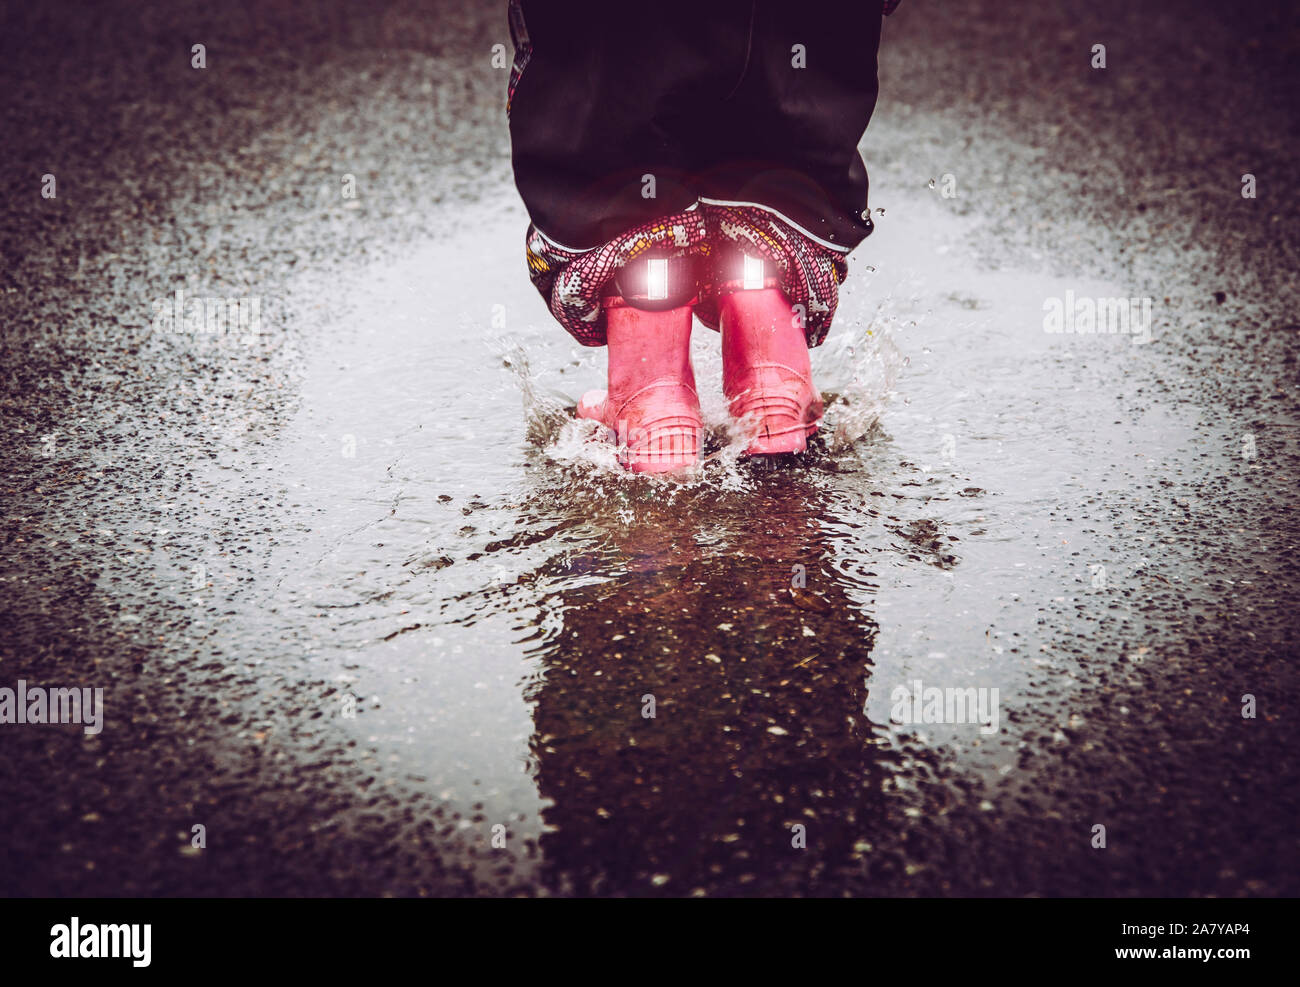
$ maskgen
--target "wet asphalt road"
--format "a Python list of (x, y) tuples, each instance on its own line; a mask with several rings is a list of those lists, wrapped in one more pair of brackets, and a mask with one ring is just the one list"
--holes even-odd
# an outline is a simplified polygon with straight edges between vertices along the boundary
[[(1211, 4), (971, 3), (954, 12), (908, 0), (884, 28), (881, 104), (863, 145), (880, 229), (855, 255), (839, 331), (816, 356), (822, 386), (843, 396), (834, 438), (796, 469), (747, 468), (723, 454), (704, 483), (663, 489), (605, 471), (562, 412), (601, 369), (548, 322), (522, 268), (523, 213), (510, 183), (503, 72), (491, 47), (510, 43), (502, 10), (392, 1), (361, 13), (291, 4), (59, 4), (5, 11), (0, 417), (6, 438), (0, 519), (0, 682), (104, 687), (104, 731), (90, 738), (75, 726), (0, 725), (0, 889), (9, 895), (676, 894), (1274, 895), (1296, 893), (1298, 323), (1300, 18), (1276, 3), (1236, 15)], [(1151, 341), (1044, 333), (1043, 302), (1065, 294), (1152, 298)], [(1000, 728), (891, 722), (891, 690), (917, 679), (942, 687), (999, 687)], [(153, 304), (176, 292), (260, 299), (262, 331), (250, 338), (157, 332)], [(706, 333), (697, 333), (697, 366), (715, 370)], [(1107, 68), (1089, 67), (1093, 44), (1107, 45)], [(193, 43), (206, 44), (207, 68), (190, 67)]]

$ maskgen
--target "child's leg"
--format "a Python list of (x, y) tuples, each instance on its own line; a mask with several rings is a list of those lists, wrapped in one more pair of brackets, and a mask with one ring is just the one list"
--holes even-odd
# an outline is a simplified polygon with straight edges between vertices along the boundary
[(680, 259), (703, 246), (708, 233), (694, 181), (699, 102), (728, 82), (722, 73), (742, 70), (750, 0), (718, 0), (704, 16), (695, 0), (662, 0), (637, 16), (603, 2), (534, 3), (518, 0), (510, 6), (517, 53), (509, 100), (515, 181), (531, 217), (527, 253), (532, 278), (559, 322), (585, 345), (609, 345), (608, 390), (583, 395), (578, 415), (599, 421), (616, 434), (623, 462), (635, 471), (665, 472), (698, 462), (702, 427), (689, 352), (695, 289), (694, 268)]
[[(803, 318), (809, 346), (820, 345), (827, 333), (838, 302), (838, 286), (847, 274), (846, 255), (871, 232), (867, 174), (858, 147), (876, 104), (881, 4), (869, 2), (839, 5), (832, 16), (814, 3), (794, 4), (757, 0), (749, 66), (718, 118), (717, 139), (705, 145), (706, 165), (699, 182), (712, 237), (772, 263), (796, 313)], [(716, 305), (706, 296), (699, 311), (706, 324), (716, 325)], [(738, 278), (740, 273), (723, 269), (718, 276), (722, 281)]]
[(729, 112), (719, 115), (718, 139), (705, 146), (712, 159), (699, 181), (715, 259), (713, 277), (698, 312), (703, 321), (722, 330), (725, 391), (733, 414), (748, 427), (747, 452), (765, 454), (801, 451), (822, 420), (822, 400), (812, 380), (808, 348), (824, 341), (838, 304), (838, 286), (847, 274), (846, 254), (871, 232), (866, 170), (857, 147), (874, 108), (877, 91), (876, 55), (880, 32), (880, 4), (847, 5), (826, 17), (814, 5), (758, 1), (754, 6), (750, 62), (745, 75), (727, 101)]
[(752, 0), (662, 0), (642, 10), (586, 0), (568, 0), (562, 3), (513, 0), (511, 10), (517, 53), (509, 113), (515, 181), (531, 219), (527, 245), (530, 275), (558, 321), (584, 345), (605, 344), (605, 312), (599, 300), (620, 265), (649, 252), (670, 253), (696, 250), (708, 236), (693, 176), (700, 167), (695, 155), (710, 141), (702, 108), (714, 105), (733, 86), (745, 67)]
[(821, 395), (813, 384), (810, 358), (803, 322), (773, 277), (764, 277), (771, 265), (747, 257), (745, 264), (752, 269), (740, 281), (717, 284), (723, 361), (723, 389), (729, 399), (730, 410), (746, 433), (746, 452), (753, 454), (778, 454), (804, 451), (808, 437), (820, 427), (823, 410)]
[(553, 241), (575, 249), (595, 248), (638, 226), (690, 207), (698, 195), (691, 178), (699, 145), (699, 109), (743, 63), (751, 0), (715, 0), (704, 6), (696, 0), (660, 0), (640, 8), (581, 0), (533, 2), (514, 0), (516, 30), (524, 29), (531, 50), (510, 99), (510, 125), (515, 181), (534, 225)]
[(762, 205), (780, 214), (813, 240), (831, 250), (847, 253), (872, 231), (867, 212), (868, 177), (858, 147), (873, 112), (878, 92), (877, 59), (881, 20), (880, 1), (829, 5), (758, 0), (754, 8), (750, 59), (747, 70), (717, 120), (716, 137), (705, 149), (707, 158), (701, 193), (705, 201)]
[(613, 283), (616, 293), (602, 300), (607, 313), (608, 389), (586, 393), (578, 405), (578, 416), (602, 422), (619, 448), (620, 462), (635, 472), (669, 472), (694, 465), (699, 460), (703, 427), (690, 354), (690, 339), (697, 284), (692, 257), (637, 259), (621, 268)]

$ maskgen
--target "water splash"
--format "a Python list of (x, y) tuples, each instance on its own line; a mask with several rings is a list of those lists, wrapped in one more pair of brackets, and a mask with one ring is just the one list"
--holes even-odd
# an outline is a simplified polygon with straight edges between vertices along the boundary
[(888, 404), (906, 361), (893, 339), (904, 323), (904, 306), (893, 292), (880, 299), (873, 317), (864, 320), (844, 319), (844, 328), (832, 335), (821, 349), (814, 352), (813, 370), (828, 402), (823, 430), (828, 454), (838, 459), (849, 457), (857, 443), (871, 434)]
[[(755, 463), (742, 455), (753, 426), (732, 418), (720, 387), (721, 357), (716, 334), (700, 329), (694, 333), (692, 357), (699, 386), (704, 433), (702, 463), (695, 469), (666, 476), (631, 474), (619, 464), (617, 447), (606, 439), (606, 430), (596, 423), (575, 417), (576, 395), (561, 394), (542, 385), (548, 369), (534, 369), (530, 353), (518, 339), (502, 337), (493, 342), (502, 365), (514, 375), (522, 398), (527, 443), (566, 478), (571, 491), (579, 497), (592, 481), (637, 485), (664, 495), (683, 487), (739, 492), (752, 487)], [(871, 434), (890, 397), (905, 361), (892, 339), (902, 319), (893, 293), (882, 298), (870, 319), (854, 318), (849, 310), (842, 313), (841, 330), (813, 353), (814, 377), (827, 401), (827, 415), (813, 453), (804, 460), (806, 468), (836, 470), (835, 459), (852, 459), (854, 445)], [(545, 361), (546, 346), (534, 347), (532, 355)]]
[(574, 421), (565, 400), (561, 396), (540, 387), (540, 375), (532, 371), (528, 353), (517, 339), (509, 337), (497, 337), (488, 341), (490, 346), (494, 349), (503, 366), (514, 374), (521, 392), (525, 417), (526, 437), (530, 445), (544, 447), (558, 441), (567, 426)]

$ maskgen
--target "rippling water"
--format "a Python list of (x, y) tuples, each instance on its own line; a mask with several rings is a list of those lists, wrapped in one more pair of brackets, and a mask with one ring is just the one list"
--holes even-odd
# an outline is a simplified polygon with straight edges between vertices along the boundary
[[(1057, 509), (1062, 497), (1106, 496), (1098, 477), (1080, 477), (1078, 463), (1114, 460), (1118, 496), (1146, 434), (1170, 449), (1188, 426), (1152, 411), (1139, 428), (1118, 428), (1107, 376), (1115, 363), (1135, 358), (1126, 338), (1070, 340), (1043, 334), (1041, 302), (1065, 286), (1037, 275), (981, 269), (962, 253), (966, 228), (918, 201), (909, 235), (882, 230), (855, 260), (834, 331), (814, 357), (814, 373), (828, 400), (827, 425), (806, 456), (790, 463), (741, 459), (727, 429), (716, 335), (697, 326), (692, 345), (710, 439), (705, 464), (689, 479), (632, 476), (571, 412), (582, 390), (602, 385), (604, 351), (579, 348), (551, 323), (511, 252), (523, 217), (512, 211), (367, 273), (348, 310), (310, 350), (299, 416), (260, 468), (294, 521), (267, 571), (283, 573), (235, 623), (251, 649), (277, 648), (279, 674), (321, 678), (358, 703), (356, 719), (327, 718), (318, 726), (402, 767), (397, 784), (437, 806), (445, 838), (489, 886), (537, 891), (704, 893), (873, 887), (924, 868), (917, 827), (937, 813), (991, 813), (1007, 805), (1014, 780), (1029, 801), (1043, 780), (1022, 769), (1044, 719), (1068, 721), (1081, 665), (1062, 625), (1043, 633), (1051, 604), (1091, 593), (1089, 562), (1137, 572), (1139, 556), (1118, 557), (1105, 531)], [(918, 679), (930, 686), (1000, 690), (1000, 730), (989, 735), (971, 723), (897, 723), (890, 693)], [(790, 855), (800, 825), (813, 852)]]

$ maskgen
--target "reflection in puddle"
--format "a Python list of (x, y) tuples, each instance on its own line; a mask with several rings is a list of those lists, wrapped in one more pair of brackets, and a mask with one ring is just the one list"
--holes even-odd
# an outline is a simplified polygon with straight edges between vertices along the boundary
[[(547, 594), (540, 607), (559, 616), (562, 629), (534, 652), (543, 666), (529, 698), (535, 703), (537, 779), (550, 829), (542, 841), (546, 872), (554, 886), (584, 894), (662, 886), (675, 894), (807, 887), (812, 872), (845, 864), (853, 851), (858, 813), (869, 813), (874, 796), (869, 775), (870, 729), (861, 712), (875, 624), (847, 594), (831, 561), (834, 548), (818, 516), (825, 496), (796, 473), (758, 480), (744, 495), (696, 496), (674, 504), (638, 503), (627, 521), (609, 514), (603, 541), (618, 554), (618, 571), (605, 580)], [(602, 567), (599, 557), (573, 558), (574, 568)]]

